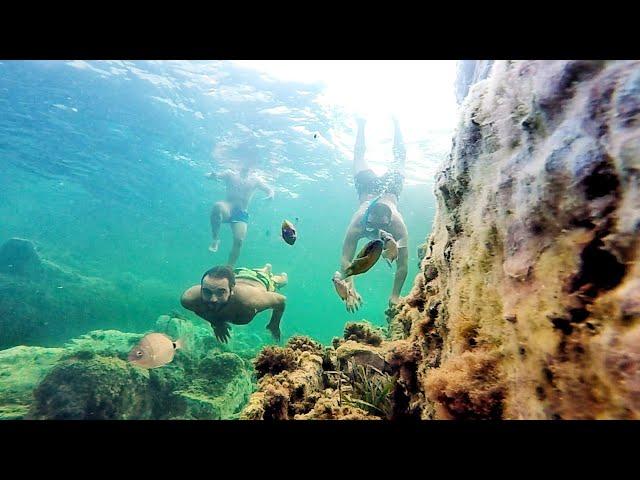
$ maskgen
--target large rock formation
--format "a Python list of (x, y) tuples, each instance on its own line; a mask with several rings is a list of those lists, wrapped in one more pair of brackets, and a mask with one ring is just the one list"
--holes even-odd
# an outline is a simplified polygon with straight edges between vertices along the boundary
[(457, 63), (457, 75), (455, 85), (455, 89), (456, 99), (459, 104), (465, 99), (471, 86), (480, 81), (488, 77), (494, 62), (491, 60), (484, 60), (480, 61), (474, 60), (464, 60)]
[(400, 337), (408, 335), (415, 357), (415, 389), (405, 392), (425, 418), (595, 419), (640, 417), (640, 191), (640, 61), (506, 61), (494, 63), (490, 77), (472, 86), (464, 103), (453, 150), (436, 181), (438, 212), (412, 292), (404, 301), (391, 329)]
[(85, 276), (43, 258), (30, 240), (13, 238), (0, 245), (0, 349), (21, 345), (59, 346), (67, 340), (90, 330), (111, 328), (133, 329), (147, 318), (151, 320), (157, 316), (158, 305), (170, 305), (176, 303), (175, 294), (166, 295), (162, 288), (144, 289), (144, 295), (140, 294), (140, 284), (129, 278), (117, 284), (101, 278)]
[(127, 361), (127, 354), (143, 335), (112, 330), (91, 332), (71, 340), (62, 348), (49, 348), (22, 346), (0, 351), (0, 419), (225, 419), (236, 418), (253, 390), (251, 362), (236, 354), (224, 351), (213, 337), (210, 327), (192, 323), (181, 318), (164, 315), (157, 320), (155, 331), (167, 333), (174, 338), (183, 337), (189, 342), (188, 349), (179, 350), (171, 363), (159, 368), (148, 370), (134, 366)]

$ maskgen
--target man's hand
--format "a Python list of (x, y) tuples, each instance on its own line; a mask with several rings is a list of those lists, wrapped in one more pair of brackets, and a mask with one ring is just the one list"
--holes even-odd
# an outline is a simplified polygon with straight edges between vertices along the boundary
[(222, 343), (227, 343), (230, 338), (230, 326), (225, 322), (220, 323), (216, 323), (212, 324), (214, 331), (215, 336), (218, 341)]
[(351, 313), (357, 311), (360, 307), (362, 303), (362, 299), (353, 286), (349, 291), (348, 297), (345, 302), (347, 311)]

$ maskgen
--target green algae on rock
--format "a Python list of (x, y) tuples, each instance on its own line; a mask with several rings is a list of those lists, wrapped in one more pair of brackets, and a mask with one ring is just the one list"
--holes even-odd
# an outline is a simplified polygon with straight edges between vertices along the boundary
[(106, 357), (96, 356), (90, 359), (69, 358), (56, 365), (34, 391), (35, 402), (27, 418), (37, 419), (88, 420), (108, 420), (149, 419), (151, 414), (152, 395), (149, 389), (149, 373), (115, 357)]
[(64, 350), (59, 348), (52, 348), (20, 346), (0, 351), (0, 420), (11, 419), (20, 419), (24, 418), (34, 400), (32, 391), (54, 366), (63, 355)]
[[(640, 155), (640, 61), (583, 61), (495, 61), (488, 77), (470, 86), (461, 107), (461, 115), (451, 154), (436, 177), (437, 214), (417, 278), (410, 294), (401, 302), (390, 329), (411, 344), (405, 364), (415, 370), (416, 384), (406, 391), (409, 404), (418, 406), (422, 418), (565, 419), (640, 418), (640, 409), (633, 399), (640, 395), (638, 376), (639, 343), (631, 341), (640, 320), (639, 297)], [(462, 97), (467, 89), (459, 88)]]
[(139, 368), (126, 361), (127, 354), (143, 335), (112, 330), (97, 330), (71, 340), (63, 348), (17, 347), (0, 352), (0, 418), (67, 419), (224, 419), (237, 417), (253, 389), (251, 366), (238, 355), (216, 349), (204, 350), (209, 343), (201, 337), (190, 354), (177, 353), (173, 362), (163, 367), (149, 370)]

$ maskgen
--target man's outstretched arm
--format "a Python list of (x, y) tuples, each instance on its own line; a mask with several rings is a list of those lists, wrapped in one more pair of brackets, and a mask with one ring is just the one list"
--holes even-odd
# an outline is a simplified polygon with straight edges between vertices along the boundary
[[(360, 234), (355, 226), (355, 219), (354, 219), (348, 229), (344, 240), (341, 261), (341, 273), (344, 278), (345, 271), (351, 263), (355, 255)], [(355, 289), (354, 277), (352, 276), (345, 280), (351, 285), (351, 293), (345, 302), (347, 310), (350, 312), (356, 311), (359, 307), (362, 301), (360, 296)]]
[(221, 172), (209, 172), (205, 174), (205, 177), (214, 180), (222, 180), (232, 175), (232, 171), (227, 169)]
[(265, 200), (272, 199), (274, 198), (275, 192), (273, 188), (264, 181), (263, 180), (259, 180), (257, 184), (257, 188), (258, 188), (268, 194), (266, 198), (265, 196)]

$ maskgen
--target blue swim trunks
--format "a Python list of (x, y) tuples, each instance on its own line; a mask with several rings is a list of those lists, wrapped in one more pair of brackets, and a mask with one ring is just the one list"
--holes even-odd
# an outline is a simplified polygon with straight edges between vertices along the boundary
[(224, 223), (234, 223), (243, 222), (248, 224), (249, 219), (249, 215), (247, 211), (236, 207), (233, 207), (231, 211), (229, 220)]

